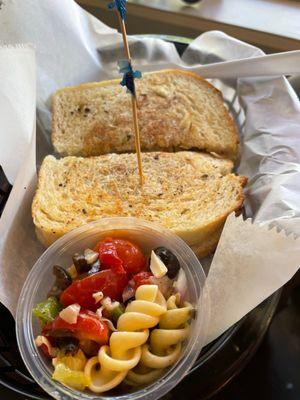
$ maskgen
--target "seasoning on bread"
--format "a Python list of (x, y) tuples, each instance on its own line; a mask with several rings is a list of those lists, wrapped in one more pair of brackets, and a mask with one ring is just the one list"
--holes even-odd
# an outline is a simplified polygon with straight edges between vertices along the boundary
[(38, 187), (32, 206), (33, 217), (39, 239), (47, 246), (71, 229), (103, 217), (122, 216), (132, 216), (159, 223), (179, 235), (203, 257), (214, 249), (218, 241), (222, 227), (228, 214), (240, 208), (244, 200), (243, 188), (247, 178), (231, 174), (233, 163), (229, 160), (219, 159), (207, 154), (186, 151), (174, 153), (158, 152), (142, 153), (145, 178), (145, 183), (142, 189), (139, 185), (135, 154), (111, 154), (95, 157), (85, 158), (72, 156), (59, 159), (49, 155), (44, 159), (39, 174)]
[[(235, 160), (238, 152), (238, 136), (237, 129), (229, 113), (224, 105), (222, 95), (216, 88), (197, 74), (180, 70), (165, 70), (156, 72), (144, 74), (142, 79), (136, 81), (137, 100), (139, 109), (138, 113), (141, 138), (141, 146), (143, 151), (155, 151), (160, 150), (167, 151), (196, 149), (216, 153), (220, 156)], [(57, 91), (53, 98), (53, 114), (52, 137), (53, 144), (58, 153), (62, 155), (92, 156), (110, 153), (119, 153), (135, 151), (130, 96), (124, 95), (124, 89), (117, 80), (83, 84), (79, 86), (66, 88)]]

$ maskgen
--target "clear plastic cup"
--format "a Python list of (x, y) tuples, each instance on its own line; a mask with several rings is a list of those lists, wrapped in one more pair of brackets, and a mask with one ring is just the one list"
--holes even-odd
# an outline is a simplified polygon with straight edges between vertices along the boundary
[[(157, 399), (171, 390), (187, 373), (194, 363), (205, 341), (209, 311), (208, 297), (205, 288), (205, 275), (199, 260), (184, 241), (161, 226), (133, 218), (106, 218), (78, 228), (66, 234), (49, 247), (37, 261), (30, 272), (23, 287), (18, 304), (16, 321), (17, 339), (22, 357), (29, 371), (40, 386), (50, 395), (58, 400), (96, 400), (109, 398), (118, 400)], [(40, 327), (37, 319), (32, 316), (32, 310), (38, 302), (45, 300), (47, 293), (53, 284), (52, 266), (56, 264), (65, 267), (70, 266), (72, 254), (94, 246), (104, 236), (116, 236), (134, 240), (146, 253), (157, 246), (164, 246), (170, 249), (177, 257), (186, 275), (188, 287), (188, 299), (196, 308), (197, 312), (191, 326), (191, 333), (187, 340), (180, 359), (158, 380), (144, 387), (119, 395), (104, 394), (100, 395), (87, 392), (80, 392), (67, 387), (51, 379), (53, 370), (51, 363), (42, 356), (35, 344), (34, 339), (40, 332)]]

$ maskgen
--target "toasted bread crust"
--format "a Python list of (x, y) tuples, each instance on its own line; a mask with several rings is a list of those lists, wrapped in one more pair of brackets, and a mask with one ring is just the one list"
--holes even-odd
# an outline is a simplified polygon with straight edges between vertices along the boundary
[[(195, 149), (216, 153), (222, 156), (235, 160), (238, 154), (239, 144), (237, 129), (230, 115), (224, 106), (221, 92), (200, 76), (192, 72), (174, 69), (144, 74), (142, 79), (136, 81), (142, 149), (145, 151)], [(94, 83), (90, 83), (58, 90), (53, 97), (52, 141), (56, 150), (63, 155), (92, 156), (115, 152), (120, 153), (134, 151), (134, 135), (130, 110), (130, 97), (126, 96), (117, 79)]]

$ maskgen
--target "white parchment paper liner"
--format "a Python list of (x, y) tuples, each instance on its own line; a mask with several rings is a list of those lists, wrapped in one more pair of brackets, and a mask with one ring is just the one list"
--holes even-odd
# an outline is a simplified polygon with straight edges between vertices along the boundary
[[(0, 299), (14, 315), (20, 290), (27, 274), (34, 262), (43, 251), (42, 246), (36, 240), (30, 210), (30, 206), (36, 183), (35, 167), (40, 163), (45, 154), (53, 152), (49, 136), (51, 115), (50, 110), (50, 97), (57, 88), (87, 81), (105, 79), (118, 76), (116, 61), (123, 57), (119, 34), (85, 12), (73, 0), (59, 0), (15, 2), (7, 0), (0, 11), (0, 24), (6, 28), (1, 31), (1, 40), (5, 45), (18, 46), (10, 49), (10, 60), (7, 56), (7, 47), (0, 49), (0, 63), (1, 81), (11, 82), (0, 86), (0, 98), (6, 105), (0, 109), (0, 162), (14, 187), (0, 222), (0, 258), (1, 262)], [(281, 77), (236, 80), (233, 74), (233, 79), (223, 82), (216, 80), (212, 81), (223, 93), (225, 99), (240, 126), (244, 124), (241, 160), (239, 172), (249, 177), (246, 205), (247, 215), (253, 216), (255, 221), (280, 225), (293, 232), (300, 233), (299, 219), (300, 211), (299, 199), (300, 191), (299, 167), (300, 153), (300, 107), (298, 99), (286, 80)], [(220, 32), (209, 32), (202, 35), (191, 44), (180, 59), (173, 45), (156, 39), (130, 40), (136, 68), (143, 71), (160, 69), (188, 64), (216, 62), (221, 60), (251, 57), (262, 54), (261, 50), (232, 38)], [(233, 289), (245, 286), (244, 301), (236, 305), (239, 310), (227, 308), (232, 314), (212, 325), (209, 336), (211, 340), (249, 311), (271, 292), (268, 286), (252, 284), (251, 277), (240, 274), (228, 264), (221, 263), (212, 264), (209, 282), (214, 296), (216, 287), (223, 285), (226, 276), (230, 277)], [(27, 47), (28, 54), (20, 54), (20, 43), (32, 43), (36, 50), (37, 70), (37, 134), (35, 139), (34, 122), (34, 55), (32, 47)], [(292, 272), (280, 270), (280, 275), (270, 267), (266, 273), (271, 281), (274, 274), (279, 276), (272, 287), (273, 291), (280, 287), (292, 276)], [(235, 256), (234, 248), (240, 253), (240, 237), (236, 236), (231, 256), (233, 261)], [(220, 297), (215, 297), (214, 310), (220, 316)], [(235, 304), (238, 297), (238, 291), (231, 296), (231, 305)], [(220, 245), (226, 240), (227, 224)], [(16, 86), (21, 88), (22, 96), (15, 90)], [(240, 95), (242, 108), (235, 93)], [(245, 224), (245, 235), (250, 225)], [(295, 251), (293, 262), (298, 258)], [(258, 276), (253, 274), (255, 284)], [(286, 250), (292, 247), (289, 241)], [(217, 254), (223, 251), (219, 246)], [(238, 219), (238, 227), (243, 223)]]
[(300, 256), (300, 238), (296, 239), (293, 234), (287, 235), (283, 230), (278, 234), (276, 226), (270, 230), (264, 226), (260, 226), (249, 219), (244, 221), (242, 216), (237, 218), (232, 213), (227, 219), (211, 265), (206, 283), (209, 292), (211, 312), (207, 343), (211, 342), (227, 329), (242, 318), (246, 314), (245, 310), (251, 310), (268, 297), (289, 280), (298, 271)]

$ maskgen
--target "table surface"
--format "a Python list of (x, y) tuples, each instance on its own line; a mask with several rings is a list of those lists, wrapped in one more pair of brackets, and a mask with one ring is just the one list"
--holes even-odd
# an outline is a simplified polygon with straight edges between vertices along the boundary
[[(159, 22), (163, 26), (167, 20), (167, 26), (177, 26), (177, 34), (182, 34), (182, 29), (187, 28), (203, 32), (211, 30), (221, 30), (244, 41), (255, 43), (260, 46), (274, 48), (281, 51), (299, 49), (300, 29), (300, 2), (295, 0), (202, 0), (191, 6), (181, 0), (128, 0), (128, 18), (135, 17), (143, 18), (145, 24), (151, 26), (151, 22)], [(76, 0), (82, 7), (93, 7), (101, 11), (100, 17), (101, 21), (107, 9), (107, 0)], [(143, 34), (147, 27), (143, 26)], [(139, 23), (135, 19), (135, 24)]]
[[(200, 1), (193, 6), (189, 6), (181, 0), (151, 0), (151, 3), (147, 0), (128, 0), (133, 4), (141, 6), (149, 7), (167, 12), (185, 15), (200, 19), (238, 26), (257, 31), (262, 31), (279, 36), (292, 38), (298, 40), (300, 39), (300, 26), (299, 22), (300, 8), (300, 2), (291, 0), (254, 0), (228, 0), (224, 1), (214, 0), (204, 0)], [(277, 19), (277, 23), (273, 22)]]

